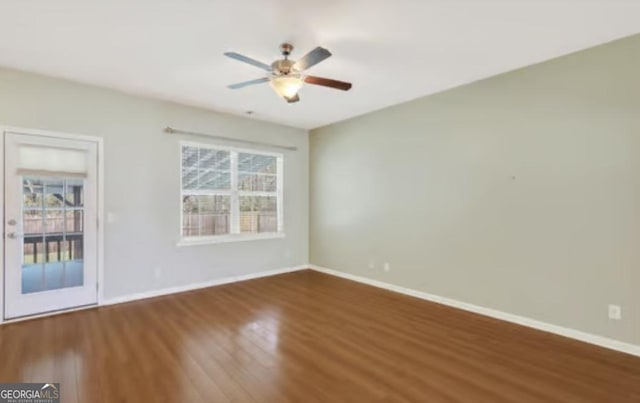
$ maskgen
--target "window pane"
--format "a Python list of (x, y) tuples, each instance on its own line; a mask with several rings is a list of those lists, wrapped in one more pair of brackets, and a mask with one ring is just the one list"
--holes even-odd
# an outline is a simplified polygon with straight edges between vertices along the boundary
[(231, 185), (231, 176), (230, 172), (226, 171), (205, 171), (200, 171), (199, 184), (198, 189), (207, 190), (226, 190), (230, 189)]
[(198, 161), (198, 148), (194, 147), (182, 147), (182, 168), (196, 168)]
[(277, 176), (275, 175), (263, 175), (260, 184), (261, 182), (261, 191), (274, 192), (278, 191), (277, 190)]
[(238, 158), (239, 168), (238, 189), (245, 191), (276, 192), (277, 188), (277, 157), (245, 153), (240, 153)]
[(270, 173), (274, 174), (277, 173), (277, 157), (246, 153), (239, 153), (238, 158), (238, 171), (246, 173)]
[(239, 153), (238, 158), (238, 170), (241, 172), (251, 172), (252, 160), (253, 154), (241, 153)]
[(277, 232), (278, 228), (277, 217), (277, 197), (257, 197), (255, 203), (255, 208), (258, 214), (258, 232)]
[(182, 147), (182, 186), (183, 190), (230, 190), (231, 184), (230, 161), (230, 153), (229, 151), (192, 147)]
[(185, 190), (193, 190), (198, 188), (198, 173), (197, 169), (193, 168), (187, 168), (183, 167), (182, 172), (182, 188)]
[(199, 149), (198, 168), (208, 170), (208, 169), (223, 170), (230, 170), (230, 154), (228, 151), (216, 150), (202, 148)]
[(239, 198), (240, 206), (240, 231), (246, 233), (278, 232), (277, 219), (277, 197), (247, 196), (242, 196)]
[(183, 199), (183, 236), (187, 237), (198, 236), (199, 234), (199, 223), (198, 204), (196, 196), (184, 196)]
[(230, 196), (199, 196), (200, 228), (200, 235), (209, 235), (228, 234), (230, 226)]
[(254, 190), (254, 182), (255, 176), (251, 174), (241, 173), (239, 173), (238, 180), (238, 188), (239, 190), (248, 191)]
[(231, 176), (230, 172), (226, 171), (196, 170), (198, 169), (183, 169), (182, 174), (182, 186), (183, 190), (230, 190), (231, 186)]
[(254, 174), (240, 173), (238, 180), (238, 190), (248, 191), (277, 192), (277, 176), (272, 174)]
[(230, 196), (185, 196), (183, 199), (183, 236), (189, 237), (200, 236), (207, 236), (225, 234), (229, 234), (230, 224)]

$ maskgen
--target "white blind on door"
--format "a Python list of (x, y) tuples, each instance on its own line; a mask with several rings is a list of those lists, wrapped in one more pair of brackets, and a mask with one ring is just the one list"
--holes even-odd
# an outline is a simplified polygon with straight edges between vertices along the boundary
[(87, 152), (82, 150), (39, 146), (24, 144), (18, 144), (17, 169), (19, 175), (49, 175), (79, 177), (83, 177), (87, 176), (88, 167)]

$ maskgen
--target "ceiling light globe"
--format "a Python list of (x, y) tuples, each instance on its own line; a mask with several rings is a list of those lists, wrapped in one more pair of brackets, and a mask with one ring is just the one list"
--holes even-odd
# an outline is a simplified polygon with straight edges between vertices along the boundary
[(281, 76), (275, 78), (270, 81), (270, 84), (276, 93), (282, 97), (286, 98), (290, 98), (295, 97), (298, 92), (303, 85), (303, 81), (300, 77), (296, 76)]

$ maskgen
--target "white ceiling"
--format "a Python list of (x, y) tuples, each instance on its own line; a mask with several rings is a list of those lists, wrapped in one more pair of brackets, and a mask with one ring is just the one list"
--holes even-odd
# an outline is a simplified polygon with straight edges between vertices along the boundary
[[(1, 0), (0, 5), (0, 65), (123, 90), (127, 92), (239, 114), (255, 110), (253, 117), (302, 128), (314, 128), (503, 72), (640, 32), (640, 0), (228, 0)], [(226, 88), (227, 84), (262, 77), (263, 71), (224, 57), (225, 51), (235, 51), (269, 63), (279, 57), (278, 46), (284, 40), (296, 45), (293, 60), (319, 44), (332, 51), (334, 56), (309, 70), (310, 74), (353, 82), (354, 88), (348, 93), (309, 85), (300, 90), (301, 103), (287, 104), (276, 96), (267, 84), (233, 91)]]

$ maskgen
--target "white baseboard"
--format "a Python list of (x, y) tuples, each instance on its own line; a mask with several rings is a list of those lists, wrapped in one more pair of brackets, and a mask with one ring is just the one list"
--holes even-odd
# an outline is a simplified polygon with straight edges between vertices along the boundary
[(166, 295), (194, 290), (243, 281), (282, 274), (301, 270), (308, 269), (308, 265), (303, 265), (292, 267), (265, 271), (238, 276), (227, 277), (204, 282), (196, 283), (180, 286), (166, 288), (111, 298), (106, 299), (102, 302), (101, 306), (113, 305)]
[(505, 312), (423, 292), (351, 274), (309, 264), (308, 267), (316, 271), (377, 287), (445, 305), (498, 319), (543, 331), (574, 339), (606, 348), (626, 353), (640, 357), (640, 346), (597, 335), (592, 334), (577, 330), (547, 323), (537, 320)]

